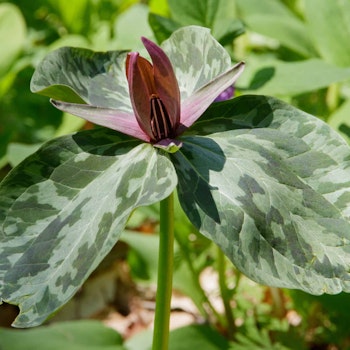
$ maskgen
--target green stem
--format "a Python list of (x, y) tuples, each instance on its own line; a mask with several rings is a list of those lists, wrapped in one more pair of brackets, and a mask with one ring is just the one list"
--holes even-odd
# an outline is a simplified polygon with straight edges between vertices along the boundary
[(173, 193), (169, 197), (161, 201), (160, 206), (160, 226), (159, 249), (158, 272), (156, 304), (153, 338), (153, 345), (152, 350), (168, 350), (171, 299), (172, 291), (172, 282), (174, 258), (174, 202)]
[(229, 339), (233, 339), (235, 329), (234, 316), (233, 318), (232, 308), (230, 304), (230, 291), (227, 286), (226, 281), (226, 268), (225, 257), (221, 249), (218, 247), (218, 264), (219, 284), (222, 298), (224, 306), (227, 323), (227, 328)]

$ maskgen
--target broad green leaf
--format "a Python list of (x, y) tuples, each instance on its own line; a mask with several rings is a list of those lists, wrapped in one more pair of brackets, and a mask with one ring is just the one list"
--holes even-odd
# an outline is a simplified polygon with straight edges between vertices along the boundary
[[(141, 40), (140, 41), (141, 36), (144, 36), (152, 40), (153, 40), (153, 34), (151, 29), (148, 23), (148, 17), (149, 11), (148, 7), (144, 4), (135, 4), (124, 12), (118, 16), (115, 25), (116, 47), (118, 48), (136, 51), (143, 51), (144, 49)], [(130, 25), (132, 24), (138, 24), (136, 25)]]
[(64, 349), (73, 350), (121, 350), (126, 349), (122, 346), (123, 342), (122, 337), (115, 331), (105, 326), (101, 322), (95, 321), (75, 321), (71, 322), (57, 323), (52, 325), (29, 330), (22, 331), (7, 329), (0, 329), (0, 350), (60, 350)]
[[(191, 325), (175, 329), (170, 332), (169, 343), (169, 350), (187, 350), (192, 349), (215, 350), (229, 350), (229, 342), (219, 333), (212, 328), (206, 325)], [(150, 350), (152, 345), (151, 342), (151, 338), (152, 334), (148, 331), (141, 332), (125, 342), (125, 348), (128, 350)]]
[(0, 71), (0, 77), (8, 72), (9, 67), (13, 65), (16, 58), (24, 46), (26, 35), (26, 25), (23, 17), (18, 7), (9, 3), (0, 4), (0, 38), (1, 48)]
[(260, 94), (283, 96), (290, 95), (297, 95), (326, 87), (335, 82), (342, 82), (350, 79), (350, 68), (341, 68), (327, 63), (319, 59), (310, 59), (305, 61), (293, 62), (274, 61), (270, 63), (266, 62), (259, 65), (255, 68), (254, 74), (251, 79), (249, 85), (245, 88)]
[(225, 18), (215, 22), (219, 24), (215, 26), (213, 32), (213, 36), (217, 38), (221, 45), (231, 45), (235, 38), (241, 35), (245, 32), (245, 29), (243, 24), (240, 20), (236, 19)]
[(169, 0), (169, 6), (172, 18), (177, 22), (183, 25), (198, 25), (210, 28), (213, 26), (214, 20), (219, 6), (220, 0), (194, 0), (190, 1), (184, 0)]
[(342, 66), (350, 66), (350, 44), (349, 40), (350, 34), (350, 2), (347, 0), (309, 0), (305, 2), (305, 13), (310, 32), (312, 39), (320, 54), (327, 62)]
[(198, 0), (193, 1), (181, 0), (169, 0), (169, 6), (172, 18), (175, 22), (184, 26), (189, 25), (197, 25), (209, 28), (213, 30), (213, 36), (224, 45), (229, 44), (234, 40), (234, 38), (240, 35), (244, 32), (243, 24), (235, 17), (235, 6), (233, 1), (221, 0), (204, 0), (206, 1)]
[(192, 132), (203, 136), (182, 136), (183, 147), (172, 156), (179, 180), (178, 191), (181, 205), (191, 221), (201, 233), (216, 243), (240, 270), (252, 279), (260, 283), (275, 286), (300, 289), (313, 294), (350, 292), (350, 170), (349, 166), (350, 150), (346, 142), (327, 125), (318, 119), (273, 98), (247, 95), (227, 102), (214, 104), (194, 126)]
[(121, 240), (129, 245), (132, 249), (134, 254), (137, 256), (139, 265), (142, 266), (142, 271), (140, 271), (145, 277), (153, 282), (157, 281), (158, 262), (159, 246), (159, 242), (158, 235), (149, 235), (127, 230), (126, 230), (122, 236)]
[(126, 340), (125, 345), (126, 350), (150, 350), (152, 349), (152, 345), (153, 331), (149, 329), (143, 331), (141, 331), (136, 334), (130, 338)]
[(7, 150), (7, 159), (10, 165), (13, 167), (17, 166), (17, 165), (30, 155), (36, 151), (37, 151), (41, 144), (31, 144), (29, 145), (21, 143), (11, 142), (13, 143), (9, 143)]
[(141, 144), (133, 139), (103, 128), (63, 137), (49, 142), (33, 155), (24, 161), (7, 176), (0, 186), (0, 294), (3, 301), (19, 305), (21, 312), (13, 325), (19, 327), (34, 326), (40, 324), (52, 313), (68, 301), (116, 243), (132, 210), (137, 207), (155, 203), (169, 195), (173, 191), (177, 181), (174, 169), (166, 155), (149, 144)]
[(69, 7), (66, 0), (49, 0), (50, 5), (56, 10), (58, 14), (60, 19), (70, 32), (77, 33), (84, 33), (84, 29), (86, 36), (86, 31), (89, 27), (89, 8), (91, 5), (89, 0), (70, 0)]
[(229, 349), (229, 342), (219, 333), (210, 327), (206, 325), (190, 325), (173, 330), (170, 334), (169, 346), (169, 350), (205, 349), (206, 350), (225, 350)]
[(306, 25), (291, 12), (281, 1), (275, 0), (264, 1), (256, 0), (237, 0), (238, 13), (239, 13), (241, 19), (246, 23), (249, 28), (253, 31), (278, 40), (282, 45), (306, 57), (310, 57), (315, 56), (316, 53), (311, 40), (308, 34)]
[(176, 30), (180, 28), (180, 24), (179, 24), (171, 19), (164, 17), (161, 16), (156, 14), (150, 13), (149, 18), (149, 23), (153, 31), (158, 43), (160, 43), (169, 38), (170, 35)]

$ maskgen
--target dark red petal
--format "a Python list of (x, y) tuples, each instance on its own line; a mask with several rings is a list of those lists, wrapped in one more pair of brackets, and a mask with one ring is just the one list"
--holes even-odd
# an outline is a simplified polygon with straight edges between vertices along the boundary
[(156, 93), (153, 75), (153, 67), (148, 61), (135, 52), (128, 54), (126, 64), (126, 71), (129, 88), (131, 102), (137, 120), (142, 130), (153, 139), (150, 117), (151, 117), (150, 102), (150, 97)]
[(156, 44), (146, 38), (142, 37), (142, 42), (150, 55), (153, 63), (155, 87), (156, 87), (157, 93), (169, 114), (173, 128), (176, 128), (180, 122), (180, 93), (177, 80), (173, 68), (169, 59), (163, 50)]

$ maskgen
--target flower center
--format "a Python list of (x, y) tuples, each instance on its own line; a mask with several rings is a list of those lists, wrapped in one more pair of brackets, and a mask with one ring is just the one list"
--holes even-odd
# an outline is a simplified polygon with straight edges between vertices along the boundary
[(152, 94), (150, 98), (150, 119), (151, 129), (153, 137), (156, 141), (160, 141), (161, 139), (170, 138), (174, 137), (174, 132), (169, 115), (163, 103), (160, 98), (156, 94)]

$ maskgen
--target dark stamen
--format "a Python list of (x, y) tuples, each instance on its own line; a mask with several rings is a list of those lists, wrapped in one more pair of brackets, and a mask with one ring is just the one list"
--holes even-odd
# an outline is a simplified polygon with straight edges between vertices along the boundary
[(152, 95), (150, 99), (151, 113), (150, 120), (152, 133), (155, 141), (159, 141), (166, 138), (173, 138), (173, 130), (170, 118), (166, 109), (162, 101), (156, 95)]

